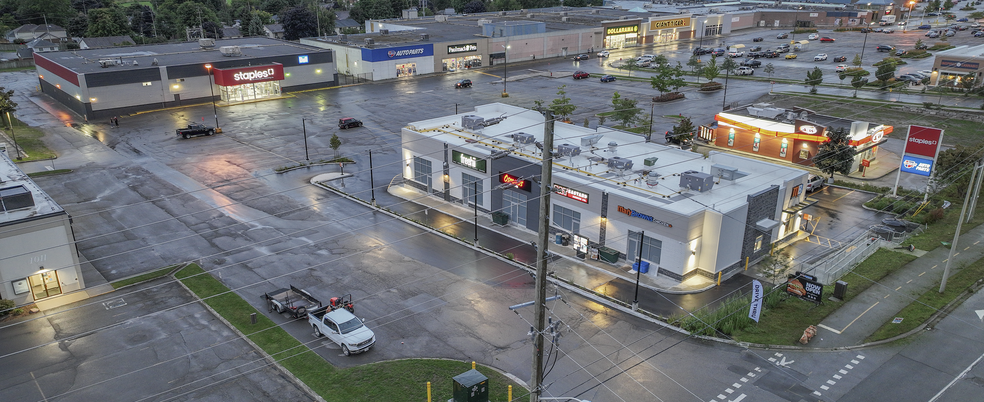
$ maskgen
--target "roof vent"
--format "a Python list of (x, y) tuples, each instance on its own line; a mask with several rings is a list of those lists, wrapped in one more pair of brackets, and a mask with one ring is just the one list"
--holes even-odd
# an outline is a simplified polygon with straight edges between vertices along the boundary
[(117, 61), (113, 59), (106, 59), (102, 60), (99, 60), (98, 62), (102, 68), (105, 68), (117, 65)]
[(531, 13), (529, 13), (528, 15), (527, 13), (527, 18), (533, 19), (534, 17), (535, 19), (535, 14)]
[(655, 186), (658, 184), (660, 175), (655, 171), (650, 171), (646, 176), (646, 184), (650, 186)]
[(219, 48), (221, 55), (228, 57), (241, 56), (242, 54), (241, 50), (239, 46), (223, 46)]
[(389, 34), (389, 30), (387, 29), (380, 29), (379, 33), (381, 34), (379, 35), (387, 35)]
[(200, 38), (198, 41), (201, 48), (205, 49), (207, 48), (211, 48), (215, 46), (215, 40), (212, 38)]
[(609, 142), (608, 147), (608, 152), (611, 152), (613, 156), (617, 153), (617, 149), (618, 145), (617, 142), (611, 141), (613, 142)]
[(158, 58), (154, 58), (152, 62), (153, 67), (154, 66), (158, 66), (159, 65), (159, 61), (156, 59)]
[(365, 44), (368, 45), (374, 45), (374, 39), (372, 38), (365, 38)]
[(626, 171), (632, 169), (633, 165), (632, 160), (625, 158), (617, 157), (613, 157), (608, 160), (608, 168), (618, 171), (620, 177)]
[(429, 34), (424, 33), (426, 34), (420, 34), (420, 40), (423, 41), (428, 41), (429, 39)]
[(561, 17), (561, 21), (564, 22), (568, 22), (570, 21), (570, 17), (564, 16), (565, 17)]
[(518, 133), (512, 134), (512, 138), (514, 143), (522, 148), (523, 146), (535, 143), (535, 138), (532, 134), (521, 132)]
[(569, 157), (571, 160), (577, 156), (581, 154), (581, 148), (572, 144), (566, 143), (564, 144), (560, 144), (557, 149), (557, 153), (563, 156)]
[(484, 128), (484, 118), (476, 115), (464, 115), (461, 117), (462, 123), (462, 127), (469, 130), (478, 130)]

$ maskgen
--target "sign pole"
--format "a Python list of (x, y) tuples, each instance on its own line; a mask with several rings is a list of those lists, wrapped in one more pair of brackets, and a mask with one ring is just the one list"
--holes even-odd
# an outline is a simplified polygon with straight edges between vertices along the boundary
[[(961, 229), (964, 218), (970, 199), (971, 189), (969, 187), (967, 190), (959, 219), (957, 223), (956, 229), (946, 262), (941, 281), (939, 293), (943, 293), (945, 290), (950, 268), (954, 255), (955, 250), (958, 246), (958, 242)], [(973, 182), (979, 166), (979, 162), (974, 165), (971, 175), (970, 182)]]

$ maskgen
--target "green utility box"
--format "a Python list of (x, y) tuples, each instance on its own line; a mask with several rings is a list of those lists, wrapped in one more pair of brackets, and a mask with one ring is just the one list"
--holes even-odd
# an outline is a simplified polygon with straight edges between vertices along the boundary
[(453, 377), (453, 402), (489, 402), (489, 387), (488, 378), (475, 369), (473, 369)]
[(502, 212), (496, 211), (491, 214), (493, 223), (504, 226), (508, 224), (509, 218), (508, 214)]
[(599, 254), (599, 258), (603, 261), (610, 263), (617, 263), (620, 254), (617, 250), (607, 247), (600, 247), (598, 250)]
[(644, 165), (647, 166), (655, 166), (656, 162), (658, 161), (658, 157), (652, 157), (644, 159)]

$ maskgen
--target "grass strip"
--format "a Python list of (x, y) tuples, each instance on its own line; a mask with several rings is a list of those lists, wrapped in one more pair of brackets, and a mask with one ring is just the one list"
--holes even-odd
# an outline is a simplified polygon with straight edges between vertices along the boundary
[[(16, 142), (20, 149), (29, 156), (20, 155), (24, 157), (18, 161), (31, 161), (52, 159), (57, 157), (56, 153), (48, 148), (41, 139), (46, 134), (38, 128), (29, 126), (12, 116), (13, 124), (13, 136), (11, 130), (6, 127), (1, 128), (11, 138), (16, 137)], [(11, 147), (8, 150), (8, 155), (14, 159), (17, 155), (17, 151)]]
[[(431, 382), (433, 396), (436, 401), (449, 399), (452, 394), (452, 377), (471, 369), (470, 364), (458, 361), (435, 359), (411, 359), (376, 363), (345, 369), (336, 368), (285, 331), (219, 281), (205, 272), (197, 264), (191, 264), (174, 275), (214, 310), (300, 380), (327, 401), (393, 401), (426, 400), (426, 383)], [(490, 401), (507, 401), (507, 385), (513, 385), (514, 398), (527, 394), (526, 390), (496, 371), (479, 364), (476, 369), (489, 378), (489, 391)], [(257, 325), (250, 324), (250, 316), (257, 312)], [(376, 348), (386, 347), (377, 343)]]
[(33, 178), (38, 177), (57, 175), (71, 173), (75, 170), (69, 169), (56, 169), (56, 170), (36, 172), (34, 173), (28, 173), (28, 176)]
[(117, 281), (111, 283), (114, 289), (118, 289), (127, 286), (159, 278), (167, 275), (178, 267), (175, 265), (156, 270), (151, 272), (128, 278)]
[(984, 260), (978, 260), (962, 268), (948, 279), (946, 289), (942, 294), (938, 291), (940, 281), (937, 281), (935, 286), (928, 290), (917, 299), (897, 313), (896, 317), (904, 318), (901, 323), (895, 324), (890, 321), (885, 323), (865, 340), (868, 342), (888, 339), (908, 332), (927, 322), (931, 316), (948, 304), (969, 293), (974, 293), (973, 285), (984, 277)]
[[(844, 304), (871, 286), (877, 281), (916, 258), (915, 256), (882, 248), (874, 253), (851, 272), (843, 276), (840, 280), (850, 283), (844, 301), (838, 302), (826, 299), (818, 306), (792, 297), (772, 308), (767, 308), (763, 311), (758, 324), (735, 332), (731, 335), (736, 341), (775, 345), (792, 345), (797, 341), (808, 326), (817, 324)], [(824, 295), (831, 295), (835, 286), (824, 286)], [(781, 288), (774, 291), (783, 292)]]

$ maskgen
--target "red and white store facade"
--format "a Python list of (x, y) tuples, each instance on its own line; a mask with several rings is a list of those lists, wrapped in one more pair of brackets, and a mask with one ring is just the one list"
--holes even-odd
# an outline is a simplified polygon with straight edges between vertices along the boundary
[[(784, 123), (769, 119), (728, 113), (720, 113), (715, 116), (716, 123), (709, 126), (700, 126), (697, 136), (701, 139), (711, 142), (718, 147), (806, 166), (812, 166), (820, 144), (826, 141), (828, 127), (805, 120), (795, 120), (794, 124)], [(865, 122), (853, 122), (850, 131), (850, 144), (856, 148), (857, 152), (852, 170), (859, 170), (865, 160), (871, 162), (877, 159), (878, 144), (894, 130), (892, 126), (872, 124)]]
[(228, 102), (237, 102), (281, 96), (281, 82), (285, 77), (283, 65), (279, 63), (273, 63), (268, 65), (239, 68), (214, 68), (214, 81), (220, 95), (220, 100)]

